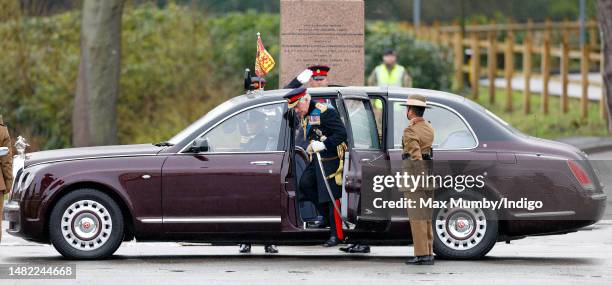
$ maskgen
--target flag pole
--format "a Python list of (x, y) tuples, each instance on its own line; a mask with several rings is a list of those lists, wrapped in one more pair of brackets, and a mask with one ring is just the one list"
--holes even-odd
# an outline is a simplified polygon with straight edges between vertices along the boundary
[[(259, 84), (258, 83), (260, 93), (260, 95), (262, 91), (263, 93), (262, 81), (262, 77), (264, 76), (258, 76)], [(260, 38), (260, 32), (257, 32), (257, 39), (259, 42)]]

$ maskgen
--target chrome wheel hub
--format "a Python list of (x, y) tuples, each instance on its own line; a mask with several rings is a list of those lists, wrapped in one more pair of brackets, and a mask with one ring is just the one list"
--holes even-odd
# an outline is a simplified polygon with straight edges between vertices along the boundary
[(112, 231), (112, 220), (109, 212), (104, 206), (97, 202), (90, 200), (82, 200), (74, 203), (66, 209), (62, 216), (61, 226), (62, 234), (66, 242), (76, 249), (88, 251), (97, 249), (104, 245), (108, 240)]
[(487, 224), (485, 213), (480, 208), (469, 209), (455, 208), (443, 209), (437, 214), (435, 221), (435, 227), (436, 233), (440, 240), (448, 247), (457, 250), (467, 250), (472, 248), (479, 244), (485, 236)]

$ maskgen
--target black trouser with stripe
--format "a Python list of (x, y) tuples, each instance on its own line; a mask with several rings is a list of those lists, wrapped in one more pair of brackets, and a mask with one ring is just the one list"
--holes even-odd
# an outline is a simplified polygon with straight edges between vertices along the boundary
[[(315, 205), (320, 215), (322, 215), (330, 227), (330, 234), (339, 238), (342, 239), (341, 225), (341, 221), (339, 216), (335, 210), (326, 189), (319, 189), (323, 183), (319, 181), (322, 177), (317, 161), (313, 161), (308, 164), (301, 177), (299, 184), (302, 199), (310, 201)], [(328, 180), (330, 187), (336, 186), (333, 178)], [(334, 200), (340, 209), (340, 204), (338, 199)], [(337, 168), (337, 163), (335, 167)]]

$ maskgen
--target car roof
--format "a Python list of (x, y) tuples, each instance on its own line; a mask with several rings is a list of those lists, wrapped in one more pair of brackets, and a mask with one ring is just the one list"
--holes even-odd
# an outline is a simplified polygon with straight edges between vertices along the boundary
[[(347, 86), (345, 87), (326, 87), (308, 88), (308, 92), (314, 96), (339, 92), (376, 94), (383, 95), (387, 95), (391, 98), (398, 99), (405, 99), (408, 95), (415, 94), (426, 96), (429, 101), (453, 105), (465, 103), (466, 98), (458, 95), (442, 91), (416, 88), (394, 87), (360, 86)], [(249, 101), (254, 104), (259, 103), (262, 101), (277, 100), (282, 100), (284, 95), (288, 93), (292, 89), (277, 89), (275, 90), (271, 90), (263, 91), (263, 94), (257, 96), (257, 93), (238, 96), (233, 98), (232, 100), (236, 100), (236, 103), (245, 103)]]

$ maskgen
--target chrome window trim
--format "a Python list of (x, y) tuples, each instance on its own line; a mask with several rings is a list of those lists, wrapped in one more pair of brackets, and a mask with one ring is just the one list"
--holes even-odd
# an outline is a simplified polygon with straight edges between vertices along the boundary
[(515, 217), (520, 218), (535, 218), (550, 217), (571, 216), (576, 214), (575, 211), (551, 211), (549, 212), (532, 212), (518, 213), (514, 214)]
[(138, 219), (143, 223), (281, 223), (281, 216), (257, 216), (253, 217), (241, 216), (213, 216), (211, 217), (176, 217), (164, 218), (146, 218)]
[[(196, 139), (203, 136), (204, 135), (220, 124), (239, 113), (255, 108), (263, 106), (276, 104), (286, 102), (285, 100), (276, 100), (278, 101), (267, 102), (249, 106), (234, 112), (226, 116), (219, 120), (214, 124), (192, 140), (181, 149), (177, 154), (181, 154), (184, 153), (187, 148), (192, 145), (195, 140)], [(241, 153), (255, 153), (253, 152), (227, 152), (232, 154)], [(202, 152), (200, 153), (213, 154), (213, 152), (209, 153), (210, 152)]]
[(185, 153), (178, 153), (175, 155), (218, 155), (237, 154), (268, 154), (285, 153), (285, 151), (253, 151), (249, 152), (218, 152), (210, 153), (206, 152), (190, 153), (189, 152)]
[(139, 154), (117, 155), (111, 155), (93, 156), (76, 158), (62, 159), (52, 160), (41, 162), (35, 163), (27, 166), (23, 169), (27, 169), (34, 166), (53, 163), (61, 162), (76, 161), (82, 160), (99, 159), (109, 158), (128, 157), (138, 157), (151, 156), (155, 156), (159, 155), (157, 153), (151, 154), (152, 153), (149, 153), (145, 154)]
[[(453, 108), (446, 105), (434, 102), (428, 102), (427, 104), (438, 107), (443, 108), (453, 113), (459, 117), (468, 128), (475, 140), (476, 145), (472, 147), (460, 148), (454, 148), (450, 149), (450, 148), (446, 149), (434, 148), (432, 149), (439, 151), (443, 151), (466, 150), (471, 150), (476, 149), (480, 145), (478, 137), (473, 130), (471, 126), (467, 120), (457, 111)], [(394, 99), (390, 98), (388, 100), (392, 102), (404, 102), (405, 100), (393, 98)], [(394, 142), (393, 143), (393, 150), (400, 150), (402, 149), (397, 149)]]

